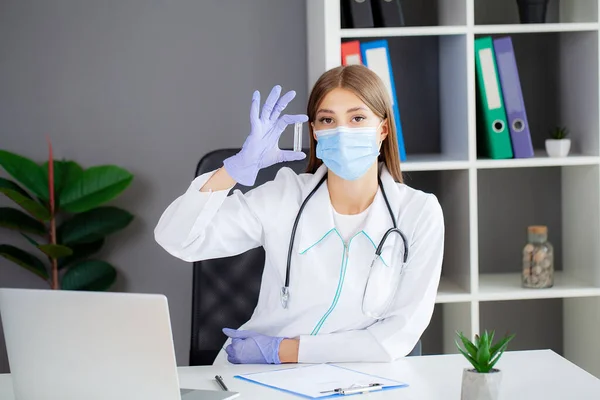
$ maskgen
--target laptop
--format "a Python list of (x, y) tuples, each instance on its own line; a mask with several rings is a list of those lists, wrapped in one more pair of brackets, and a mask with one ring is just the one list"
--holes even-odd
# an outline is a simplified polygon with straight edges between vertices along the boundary
[(135, 400), (226, 400), (238, 397), (239, 393), (220, 390), (180, 390), (167, 299), (164, 295), (146, 294), (20, 289), (1, 288), (0, 293), (0, 315), (3, 326), (15, 399), (22, 400)]

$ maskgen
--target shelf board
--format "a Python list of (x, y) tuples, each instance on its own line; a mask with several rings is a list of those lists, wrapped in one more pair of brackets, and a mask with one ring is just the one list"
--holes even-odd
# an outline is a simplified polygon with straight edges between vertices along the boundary
[(380, 37), (420, 36), (432, 36), (455, 35), (467, 34), (467, 26), (412, 26), (410, 27), (371, 28), (351, 29), (341, 29), (341, 38), (357, 38)]
[(596, 156), (590, 156), (573, 154), (563, 158), (556, 158), (548, 157), (544, 152), (540, 151), (535, 153), (534, 158), (512, 159), (501, 159), (497, 160), (493, 159), (478, 159), (475, 164), (478, 169), (511, 168), (536, 167), (567, 166), (588, 165), (596, 165), (600, 163), (600, 157)]
[(524, 33), (564, 32), (598, 31), (599, 23), (541, 23), (539, 24), (509, 24), (487, 25), (477, 25), (473, 27), (473, 32), (476, 34), (501, 34)]
[(436, 303), (453, 303), (468, 302), (472, 300), (472, 295), (465, 290), (454, 282), (448, 279), (449, 278), (442, 277), (439, 286), (436, 301)]
[(576, 279), (562, 271), (555, 271), (555, 278), (554, 287), (545, 289), (530, 289), (521, 287), (521, 273), (480, 274), (479, 279), (479, 292), (476, 296), (478, 301), (493, 301), (512, 300), (535, 299), (562, 298), (594, 296), (600, 295), (600, 287), (594, 287)]
[(421, 154), (411, 155), (407, 155), (407, 160), (401, 163), (401, 171), (428, 171), (451, 170), (469, 169), (469, 162), (466, 160), (462, 160), (458, 157), (454, 157), (442, 154)]
[(431, 36), (462, 35), (472, 31), (475, 34), (506, 34), (529, 33), (562, 32), (574, 32), (599, 31), (600, 24), (595, 23), (555, 23), (533, 24), (506, 24), (484, 25), (476, 25), (472, 27), (468, 27), (463, 25), (449, 26), (408, 26), (404, 27), (343, 29), (340, 30), (341, 38), (399, 37), (406, 36)]

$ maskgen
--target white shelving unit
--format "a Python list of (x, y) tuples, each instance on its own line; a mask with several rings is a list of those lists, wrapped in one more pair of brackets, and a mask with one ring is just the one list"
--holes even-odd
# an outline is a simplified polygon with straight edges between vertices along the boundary
[[(388, 39), (391, 55), (408, 159), (402, 166), (407, 184), (437, 194), (444, 210), (446, 222), (446, 251), (434, 318), (422, 338), (425, 354), (455, 353), (455, 329), (473, 335), (485, 329), (495, 329), (498, 335), (509, 332), (517, 335), (510, 346), (512, 350), (550, 348), (600, 378), (600, 348), (597, 344), (600, 328), (600, 113), (598, 0), (550, 0), (546, 24), (519, 24), (516, 1), (496, 0), (426, 0), (402, 3), (416, 9), (405, 9), (406, 28), (340, 29), (340, 0), (307, 0), (308, 71), (309, 89), (323, 72), (340, 64), (340, 45), (345, 40)], [(484, 35), (510, 35), (513, 40), (536, 156), (529, 159), (490, 160), (477, 158), (477, 147), (474, 39)], [(544, 224), (549, 227), (549, 239), (556, 248), (556, 277), (554, 287), (549, 289), (525, 289), (521, 287), (521, 250), (526, 241), (527, 225)], [(547, 130), (556, 125), (566, 125), (571, 131), (572, 153), (565, 159), (547, 158), (544, 147)]]

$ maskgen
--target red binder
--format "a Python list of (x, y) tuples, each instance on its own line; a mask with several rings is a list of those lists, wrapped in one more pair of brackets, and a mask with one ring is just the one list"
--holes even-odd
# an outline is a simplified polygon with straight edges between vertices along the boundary
[(341, 45), (341, 49), (342, 65), (363, 64), (361, 55), (360, 42), (357, 40), (353, 41), (343, 42)]

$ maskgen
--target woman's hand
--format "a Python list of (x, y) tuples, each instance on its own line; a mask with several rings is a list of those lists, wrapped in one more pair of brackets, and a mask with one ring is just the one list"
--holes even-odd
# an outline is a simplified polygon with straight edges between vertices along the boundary
[(272, 337), (249, 331), (243, 331), (226, 328), (222, 331), (233, 340), (225, 349), (228, 356), (228, 361), (237, 364), (277, 364), (293, 362), (297, 362), (298, 345), (298, 341), (291, 339), (285, 339), (281, 337)]
[(285, 151), (279, 149), (278, 142), (282, 133), (289, 124), (308, 121), (308, 117), (304, 115), (281, 115), (281, 113), (297, 93), (290, 91), (280, 97), (281, 88), (278, 84), (272, 89), (259, 115), (260, 99), (260, 93), (256, 90), (253, 95), (250, 115), (251, 131), (240, 152), (224, 161), (224, 168), (233, 180), (243, 185), (250, 186), (254, 184), (259, 170), (277, 163), (304, 159), (306, 156), (303, 152)]

